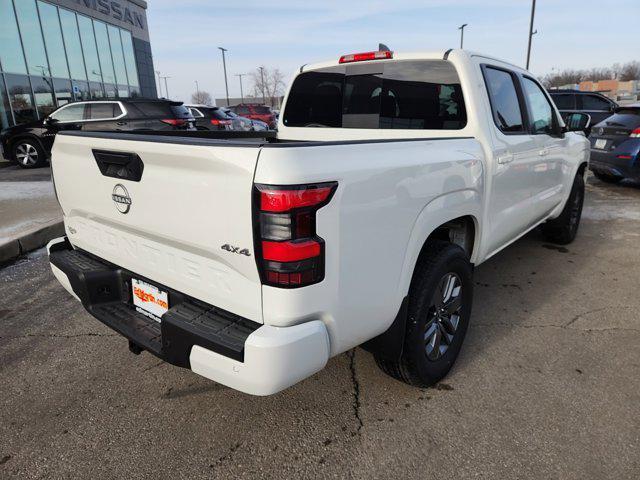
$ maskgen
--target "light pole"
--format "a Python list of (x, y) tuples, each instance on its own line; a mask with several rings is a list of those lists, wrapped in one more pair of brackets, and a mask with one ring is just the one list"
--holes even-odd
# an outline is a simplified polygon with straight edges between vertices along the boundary
[(532, 4), (530, 24), (527, 55), (526, 64), (526, 69), (529, 69), (531, 49), (532, 43), (532, 38), (535, 33), (538, 33), (533, 31), (534, 19), (535, 14), (536, 0), (532, 0)]
[(464, 29), (468, 24), (467, 25), (466, 23), (457, 28), (461, 31), (460, 45), (460, 49), (464, 48), (463, 47)]
[(222, 53), (223, 64), (225, 83), (226, 94), (227, 106), (228, 108), (230, 105), (228, 87), (227, 74), (226, 67), (225, 52), (229, 50), (222, 47), (218, 47), (218, 49), (220, 49)]
[(164, 80), (165, 86), (165, 90), (166, 98), (169, 98), (168, 86), (167, 81), (168, 78), (172, 78), (169, 76), (164, 76), (160, 78), (163, 78)]
[(240, 86), (241, 98), (241, 103), (244, 103), (243, 90), (242, 77), (246, 75), (247, 74), (235, 74), (235, 76), (239, 77)]
[(263, 102), (266, 106), (265, 86), (264, 79), (264, 68), (265, 67), (261, 66), (257, 68), (259, 68), (261, 76), (261, 84), (263, 96)]
[(159, 97), (162, 98), (162, 89), (160, 71), (155, 71), (156, 75), (157, 75), (158, 85)]

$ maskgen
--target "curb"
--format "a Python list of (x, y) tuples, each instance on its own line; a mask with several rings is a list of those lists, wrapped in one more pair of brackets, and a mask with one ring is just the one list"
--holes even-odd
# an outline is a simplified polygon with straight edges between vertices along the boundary
[(62, 220), (55, 220), (38, 229), (34, 230), (8, 242), (0, 244), (0, 265), (7, 263), (31, 251), (46, 245), (50, 240), (64, 235), (64, 226)]

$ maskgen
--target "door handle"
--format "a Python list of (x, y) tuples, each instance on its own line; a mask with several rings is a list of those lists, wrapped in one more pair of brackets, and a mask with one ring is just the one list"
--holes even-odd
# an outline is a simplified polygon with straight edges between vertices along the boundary
[(549, 150), (546, 148), (543, 149), (538, 152), (539, 157), (540, 156), (547, 156), (549, 154)]
[(121, 122), (117, 122), (116, 125), (118, 126), (122, 126), (126, 125), (126, 122), (120, 121)]
[(514, 154), (512, 153), (504, 153), (506, 154), (498, 155), (497, 160), (498, 164), (506, 164), (512, 162), (514, 159)]

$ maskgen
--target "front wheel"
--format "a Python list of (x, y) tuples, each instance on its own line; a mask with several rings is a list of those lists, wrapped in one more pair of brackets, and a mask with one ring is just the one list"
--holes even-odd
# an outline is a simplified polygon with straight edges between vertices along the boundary
[(421, 387), (433, 385), (443, 378), (452, 367), (460, 351), (468, 326), (471, 310), (473, 293), (472, 268), (466, 254), (459, 246), (440, 241), (434, 241), (427, 244), (428, 251), (421, 259), (417, 267), (409, 294), (409, 307), (403, 351), (399, 360), (393, 362), (382, 355), (375, 355), (376, 363), (385, 373), (408, 384)]
[(583, 175), (579, 172), (575, 177), (569, 197), (561, 214), (556, 218), (548, 221), (542, 225), (542, 234), (551, 242), (562, 245), (571, 243), (576, 237), (580, 222), (584, 200), (585, 185)]
[(44, 150), (37, 141), (26, 139), (21, 139), (17, 141), (13, 147), (13, 157), (21, 168), (36, 168), (44, 165), (46, 160)]

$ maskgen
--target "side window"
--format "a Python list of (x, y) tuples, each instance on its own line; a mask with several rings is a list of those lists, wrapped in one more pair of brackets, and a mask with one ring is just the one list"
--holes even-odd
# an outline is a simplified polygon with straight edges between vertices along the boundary
[(598, 96), (594, 95), (582, 95), (582, 109), (589, 111), (610, 111), (610, 103), (604, 99)]
[(250, 108), (241, 106), (236, 108), (236, 112), (237, 114), (242, 116), (251, 114)]
[(80, 121), (85, 119), (85, 110), (86, 104), (72, 104), (61, 109), (51, 114), (51, 118), (63, 122), (67, 122)]
[(552, 99), (559, 110), (576, 110), (575, 99), (575, 95), (571, 94), (551, 94)]
[(189, 108), (189, 110), (195, 119), (196, 118), (203, 118), (204, 116), (198, 109), (194, 108)]
[(112, 119), (121, 115), (122, 111), (117, 103), (94, 103), (90, 105), (90, 113), (89, 118), (92, 120), (97, 120)]
[(553, 133), (553, 110), (551, 105), (540, 86), (531, 79), (527, 77), (523, 77), (523, 87), (525, 96), (526, 96), (530, 112), (530, 121), (533, 134), (549, 134)]
[(509, 72), (491, 67), (485, 68), (485, 82), (487, 86), (494, 118), (496, 124), (501, 131), (505, 133), (524, 133), (523, 118), (513, 77)]

